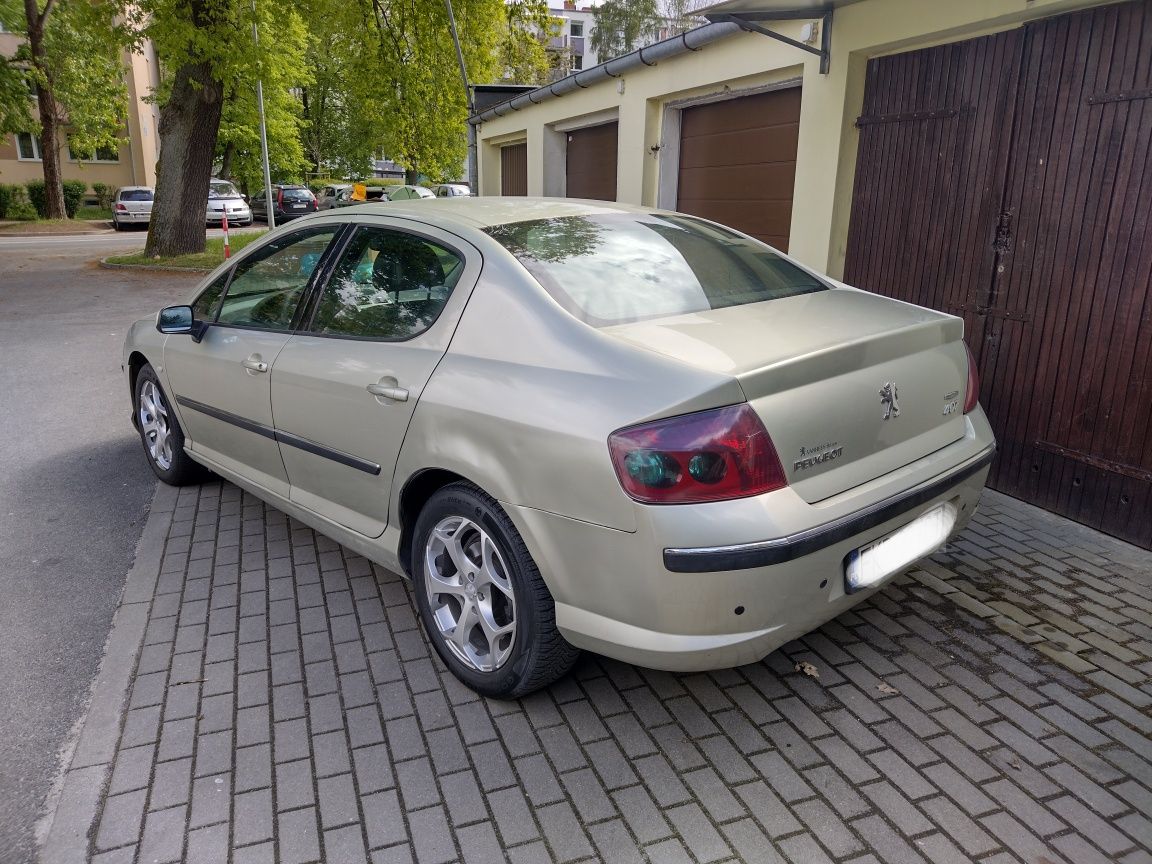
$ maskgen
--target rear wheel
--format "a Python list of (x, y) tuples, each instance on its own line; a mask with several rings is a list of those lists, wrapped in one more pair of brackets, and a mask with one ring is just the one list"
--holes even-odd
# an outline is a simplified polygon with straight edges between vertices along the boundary
[(494, 499), (470, 484), (458, 483), (442, 488), (428, 501), (416, 523), (413, 550), (413, 582), (421, 618), (438, 655), (461, 681), (483, 695), (498, 698), (518, 698), (550, 684), (568, 672), (581, 652), (565, 641), (555, 626), (555, 603), (515, 526)]
[(202, 482), (207, 476), (207, 470), (190, 458), (184, 450), (185, 438), (181, 427), (171, 407), (155, 372), (150, 364), (144, 364), (137, 376), (135, 390), (135, 420), (150, 467), (159, 479), (170, 485), (179, 486)]

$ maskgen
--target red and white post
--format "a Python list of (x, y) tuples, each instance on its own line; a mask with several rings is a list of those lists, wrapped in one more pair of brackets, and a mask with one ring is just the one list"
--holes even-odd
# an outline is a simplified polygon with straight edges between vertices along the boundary
[(226, 260), (230, 257), (230, 249), (228, 229), (228, 220), (226, 210), (222, 214), (222, 225), (224, 248), (224, 256)]

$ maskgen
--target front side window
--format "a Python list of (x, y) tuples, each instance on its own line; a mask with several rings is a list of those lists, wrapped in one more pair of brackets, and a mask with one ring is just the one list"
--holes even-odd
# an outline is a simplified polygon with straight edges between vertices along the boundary
[(230, 272), (226, 271), (204, 289), (192, 304), (195, 319), (199, 321), (205, 321), (209, 322), (215, 319), (223, 292), (227, 284)]
[(692, 217), (654, 213), (574, 216), (534, 220), (490, 227), (485, 231), (515, 255), (559, 304), (579, 319), (594, 326), (604, 326), (773, 300), (828, 289), (826, 285), (763, 243)]
[(294, 313), (324, 253), (341, 226), (326, 225), (303, 230), (276, 239), (238, 264), (216, 319), (218, 323), (258, 329), (283, 330), (290, 327)]
[(440, 314), (464, 269), (464, 261), (460, 255), (422, 237), (386, 229), (362, 226), (358, 229), (338, 263), (319, 303), (311, 331), (320, 334), (399, 341), (412, 338), (430, 327)]

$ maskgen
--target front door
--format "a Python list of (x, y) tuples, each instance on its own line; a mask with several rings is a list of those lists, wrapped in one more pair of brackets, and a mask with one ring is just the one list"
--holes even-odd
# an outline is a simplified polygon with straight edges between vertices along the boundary
[(269, 382), (271, 365), (289, 339), (299, 305), (324, 252), (340, 227), (328, 225), (289, 233), (258, 250), (210, 285), (196, 302), (196, 316), (211, 323), (199, 344), (186, 335), (169, 336), (165, 344), (164, 363), (190, 449), (276, 493), (288, 496), (288, 479), (274, 434)]
[(424, 226), (417, 232), (396, 227), (384, 219), (366, 219), (349, 241), (300, 333), (291, 338), (277, 358), (271, 374), (272, 407), (293, 501), (365, 536), (380, 536), (387, 525), (389, 496), (395, 463), (418, 398), (445, 351), (480, 268), (478, 251), (454, 236)]

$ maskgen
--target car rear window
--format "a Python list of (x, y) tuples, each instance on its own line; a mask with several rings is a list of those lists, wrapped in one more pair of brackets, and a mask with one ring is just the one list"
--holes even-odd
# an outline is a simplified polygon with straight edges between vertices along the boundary
[(283, 200), (311, 200), (313, 196), (309, 190), (301, 188), (296, 189), (283, 189), (282, 193)]
[(121, 201), (153, 201), (153, 191), (145, 189), (136, 189), (134, 190), (121, 190), (119, 197)]
[(490, 227), (486, 232), (514, 254), (552, 296), (574, 316), (596, 327), (779, 299), (827, 289), (828, 285), (796, 266), (765, 244), (700, 220), (673, 214), (603, 214), (535, 220)]

